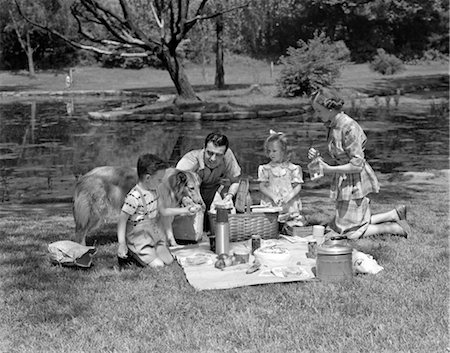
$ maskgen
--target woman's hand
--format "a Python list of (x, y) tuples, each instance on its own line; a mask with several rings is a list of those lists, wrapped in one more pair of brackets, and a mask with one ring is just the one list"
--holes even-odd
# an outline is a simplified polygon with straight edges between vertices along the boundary
[(318, 158), (318, 162), (320, 166), (321, 166), (324, 173), (328, 173), (332, 172), (331, 167), (330, 165), (325, 162), (324, 162), (322, 158)]
[(126, 243), (119, 243), (118, 247), (118, 251), (117, 253), (118, 257), (123, 258), (127, 258), (128, 251), (128, 247), (127, 247)]
[(308, 151), (308, 157), (309, 159), (313, 159), (319, 156), (320, 156), (320, 152), (314, 148), (312, 146)]

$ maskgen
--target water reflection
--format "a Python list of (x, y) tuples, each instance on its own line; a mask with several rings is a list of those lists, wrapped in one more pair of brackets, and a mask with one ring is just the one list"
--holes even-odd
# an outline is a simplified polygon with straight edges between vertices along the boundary
[[(97, 122), (89, 119), (87, 112), (129, 103), (115, 100), (70, 98), (63, 100), (5, 103), (0, 105), (0, 201), (10, 201), (67, 198), (71, 196), (76, 178), (94, 167), (102, 165), (127, 165), (134, 166), (138, 155), (147, 152), (157, 154), (175, 163), (186, 151), (202, 147), (205, 136), (211, 131), (219, 131), (227, 135), (245, 174), (256, 177), (258, 165), (267, 161), (263, 153), (263, 142), (270, 128), (288, 133), (292, 147), (292, 160), (306, 169), (308, 148), (312, 145), (325, 152), (326, 131), (322, 124), (313, 120), (311, 116), (213, 122), (140, 122), (118, 123)], [(448, 168), (448, 152), (449, 126), (447, 114), (399, 113), (392, 109), (367, 109), (355, 114), (368, 136), (367, 157), (377, 172), (408, 171), (417, 171), (433, 168)]]

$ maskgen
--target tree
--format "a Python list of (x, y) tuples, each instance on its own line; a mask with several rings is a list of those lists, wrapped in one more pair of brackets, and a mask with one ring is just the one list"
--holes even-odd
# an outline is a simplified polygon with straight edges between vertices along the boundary
[[(188, 1), (190, 0), (124, 0), (112, 1), (90, 0), (75, 0), (70, 10), (78, 23), (78, 31), (84, 37), (84, 42), (75, 41), (48, 26), (32, 20), (23, 13), (20, 6), (16, 0), (19, 10), (29, 23), (56, 35), (78, 48), (93, 51), (100, 54), (125, 56), (147, 56), (153, 53), (160, 59), (171, 78), (180, 97), (187, 100), (198, 99), (185, 73), (180, 59), (177, 53), (177, 48), (186, 38), (188, 33), (195, 25), (199, 21), (210, 18), (214, 18), (224, 13), (234, 10), (234, 8), (225, 9), (219, 12), (206, 14), (206, 6), (209, 0)], [(93, 29), (97, 31), (95, 37), (92, 33)]]

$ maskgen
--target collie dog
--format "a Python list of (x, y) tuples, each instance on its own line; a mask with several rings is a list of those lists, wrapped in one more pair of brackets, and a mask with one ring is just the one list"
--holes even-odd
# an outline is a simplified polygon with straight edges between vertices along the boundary
[[(105, 166), (95, 168), (80, 178), (75, 186), (73, 209), (73, 215), (75, 223), (75, 240), (85, 246), (87, 236), (101, 225), (114, 213), (119, 214), (127, 193), (138, 183), (136, 168)], [(200, 178), (196, 173), (169, 168), (166, 172), (164, 179), (158, 188), (159, 202), (166, 208), (180, 207), (182, 202), (200, 205), (204, 211), (205, 205), (200, 194)], [(170, 244), (174, 239), (172, 228), (173, 217), (166, 217), (160, 216), (159, 222)]]

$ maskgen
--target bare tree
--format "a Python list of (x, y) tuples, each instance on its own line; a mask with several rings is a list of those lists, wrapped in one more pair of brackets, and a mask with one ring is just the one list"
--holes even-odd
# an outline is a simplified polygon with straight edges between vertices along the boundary
[(180, 97), (187, 100), (198, 99), (184, 71), (180, 58), (177, 54), (177, 48), (186, 38), (188, 33), (198, 21), (210, 18), (214, 18), (222, 14), (247, 5), (237, 6), (217, 12), (207, 14), (205, 10), (208, 0), (191, 1), (187, 0), (121, 0), (117, 2), (97, 0), (75, 0), (70, 10), (78, 23), (78, 32), (84, 37), (85, 42), (75, 41), (44, 24), (33, 21), (22, 12), (16, 0), (19, 11), (28, 22), (65, 40), (77, 48), (91, 51), (102, 54), (125, 56), (141, 56), (156, 55), (162, 62), (170, 76)]

